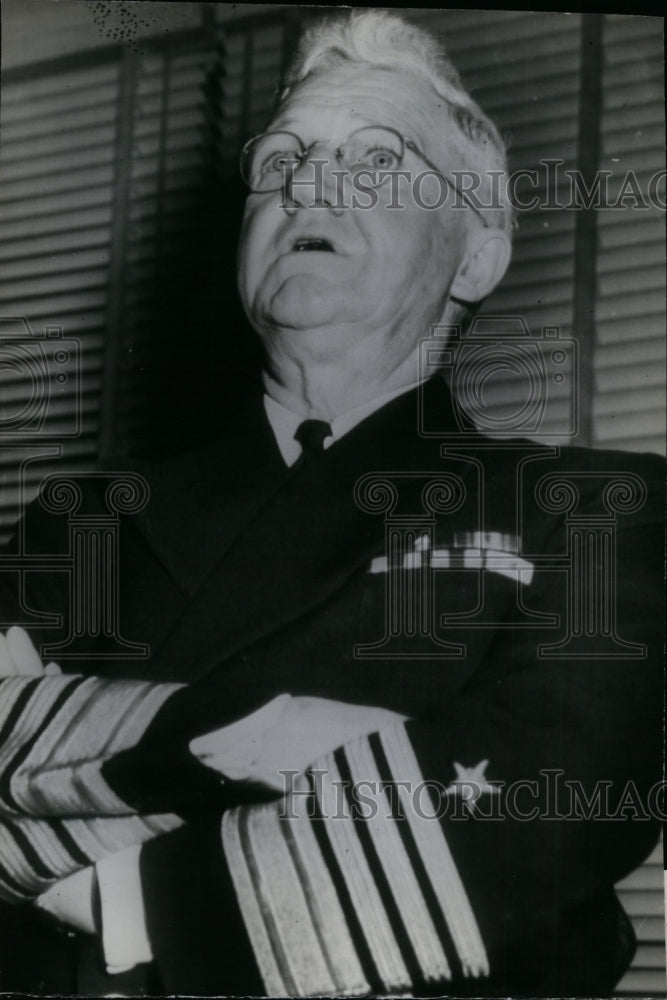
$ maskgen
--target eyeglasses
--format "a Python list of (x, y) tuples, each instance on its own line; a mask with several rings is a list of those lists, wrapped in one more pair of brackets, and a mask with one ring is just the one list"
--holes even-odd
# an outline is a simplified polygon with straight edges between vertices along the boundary
[[(333, 150), (339, 164), (352, 175), (369, 170), (371, 186), (379, 186), (391, 173), (400, 169), (407, 149), (418, 157), (447, 184), (450, 189), (473, 211), (488, 229), (488, 222), (477, 207), (455, 181), (440, 170), (413, 141), (388, 126), (365, 126), (352, 132), (342, 144)], [(294, 169), (304, 163), (316, 142), (306, 147), (298, 135), (288, 131), (269, 131), (250, 139), (241, 152), (240, 167), (242, 178), (253, 193), (264, 193), (281, 190), (286, 184)], [(373, 185), (371, 176), (376, 173), (380, 179)]]

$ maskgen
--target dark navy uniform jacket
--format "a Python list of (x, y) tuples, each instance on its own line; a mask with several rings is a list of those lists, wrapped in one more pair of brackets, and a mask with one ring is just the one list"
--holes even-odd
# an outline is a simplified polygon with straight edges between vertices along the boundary
[[(220, 814), (257, 793), (225, 784), (187, 754), (188, 739), (243, 716), (283, 692), (386, 707), (411, 717), (404, 730), (422, 779), (436, 791), (450, 789), (463, 768), (485, 777), (476, 810), (448, 810), (436, 821), (483, 945), (485, 959), (472, 974), (456, 928), (438, 910), (440, 867), (406, 834), (402, 843), (447, 958), (449, 975), (438, 980), (415, 949), (407, 918), (386, 874), (381, 850), (356, 816), (357, 838), (414, 995), (600, 995), (611, 991), (633, 957), (634, 937), (612, 886), (646, 857), (657, 839), (657, 824), (648, 805), (661, 779), (662, 709), (662, 510), (657, 498), (663, 463), (654, 456), (489, 440), (457, 424), (445, 384), (437, 378), (375, 412), (319, 457), (288, 469), (282, 460), (259, 399), (251, 398), (222, 440), (194, 453), (158, 462), (124, 462), (150, 484), (150, 501), (143, 511), (121, 519), (119, 531), (119, 625), (124, 639), (149, 644), (149, 658), (96, 659), (109, 640), (80, 637), (73, 646), (84, 657), (63, 668), (103, 675), (187, 682), (163, 707), (138, 745), (105, 764), (106, 779), (122, 798), (143, 811), (176, 810), (189, 820), (181, 830), (154, 839), (142, 849), (142, 872), (148, 924), (161, 984), (166, 993), (257, 995), (267, 990), (256, 961), (256, 945), (220, 840)], [(337, 861), (318, 833), (322, 855), (369, 992), (387, 992), (373, 949)], [(64, 519), (32, 507), (24, 536), (42, 552), (64, 551), (69, 543)], [(63, 573), (32, 574), (28, 582), (32, 609), (69, 615)], [(381, 779), (391, 770), (379, 741), (369, 744)], [(85, 498), (92, 513), (104, 507), (97, 488)], [(52, 642), (59, 630), (33, 630), (34, 639)], [(341, 773), (354, 767), (343, 751), (336, 759)], [(5, 622), (13, 620), (8, 573)]]

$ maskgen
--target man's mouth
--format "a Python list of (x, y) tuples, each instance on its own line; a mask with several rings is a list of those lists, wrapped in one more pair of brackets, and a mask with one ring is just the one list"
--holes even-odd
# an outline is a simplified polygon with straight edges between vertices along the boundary
[(334, 249), (331, 243), (324, 238), (308, 237), (296, 239), (292, 247), (293, 252), (324, 252), (335, 253)]

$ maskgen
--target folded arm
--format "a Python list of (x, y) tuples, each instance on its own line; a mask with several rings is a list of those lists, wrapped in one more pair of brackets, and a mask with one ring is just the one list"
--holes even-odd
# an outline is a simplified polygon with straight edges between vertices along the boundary
[[(204, 916), (195, 926), (200, 954), (208, 946), (211, 978), (196, 985), (204, 993), (219, 983), (221, 938), (230, 937), (250, 949), (268, 995), (356, 994), (416, 990), (437, 982), (483, 981), (501, 990), (542, 987), (544, 995), (559, 995), (561, 989), (612, 989), (630, 958), (630, 945), (617, 957), (620, 919), (611, 887), (647, 856), (658, 836), (658, 822), (650, 813), (650, 793), (661, 780), (661, 561), (652, 526), (646, 523), (618, 533), (617, 624), (623, 640), (648, 647), (646, 659), (543, 657), (538, 648), (549, 639), (540, 628), (508, 628), (495, 636), (491, 654), (449, 703), (416, 720), (380, 719), (316, 761), (305, 785), (297, 773), (289, 802), (247, 803), (224, 813), (221, 850), (210, 823), (155, 840), (142, 851), (149, 931), (165, 980), (171, 990), (185, 989), (192, 974), (185, 962), (194, 912)], [(159, 740), (151, 740), (109, 763), (106, 777), (138, 805), (151, 800), (151, 773)], [(529, 596), (532, 608), (558, 610), (566, 621), (567, 587), (554, 594), (553, 574), (537, 574)], [(169, 706), (175, 719), (179, 700), (194, 717), (194, 687), (174, 695)], [(159, 872), (178, 863), (188, 866), (188, 877), (165, 885)], [(178, 913), (188, 914), (190, 929), (184, 929)], [(174, 801), (187, 790), (172, 786)], [(215, 752), (208, 746), (207, 761), (213, 765)]]
[[(114, 680), (63, 674), (52, 664), (47, 675), (25, 631), (12, 629), (0, 644), (0, 817), (0, 894), (15, 902), (38, 895), (54, 882), (82, 866), (180, 826), (183, 820), (172, 812), (139, 812), (109, 786), (101, 766), (120, 752), (135, 747), (160, 708), (183, 685)], [(321, 754), (398, 716), (384, 710), (344, 705), (324, 699), (281, 696), (239, 721), (190, 742), (193, 771), (213, 793), (220, 813), (226, 785), (228, 802), (238, 794), (234, 787), (245, 789), (244, 797), (257, 800), (283, 791), (281, 771), (302, 770)], [(164, 781), (171, 780), (165, 763)], [(208, 767), (197, 766), (197, 758)]]

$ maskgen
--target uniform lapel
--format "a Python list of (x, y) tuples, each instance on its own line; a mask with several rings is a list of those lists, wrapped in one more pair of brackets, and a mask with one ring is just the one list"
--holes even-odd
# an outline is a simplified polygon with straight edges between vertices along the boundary
[[(187, 675), (195, 681), (232, 655), (326, 602), (381, 546), (385, 527), (382, 518), (361, 511), (354, 501), (354, 485), (367, 472), (428, 471), (441, 467), (438, 442), (418, 436), (417, 428), (419, 394), (413, 390), (372, 415), (312, 463), (271, 476), (269, 485), (262, 475), (254, 480), (251, 503), (239, 515), (237, 495), (233, 491), (232, 506), (233, 531), (228, 524), (216, 537), (216, 561), (207, 553), (208, 574), (199, 574), (198, 590), (158, 651), (161, 674), (166, 675), (188, 663)], [(424, 392), (424, 405), (440, 410), (439, 426), (449, 419), (450, 403), (444, 384), (437, 380)], [(180, 551), (180, 567), (188, 558)]]
[(136, 525), (188, 600), (192, 600), (233, 541), (287, 478), (289, 472), (282, 459), (261, 403), (261, 395), (252, 395), (237, 411), (233, 422), (223, 438), (197, 451), (156, 463), (134, 461), (128, 467), (144, 477), (150, 487), (150, 499), (146, 509), (135, 518)]

